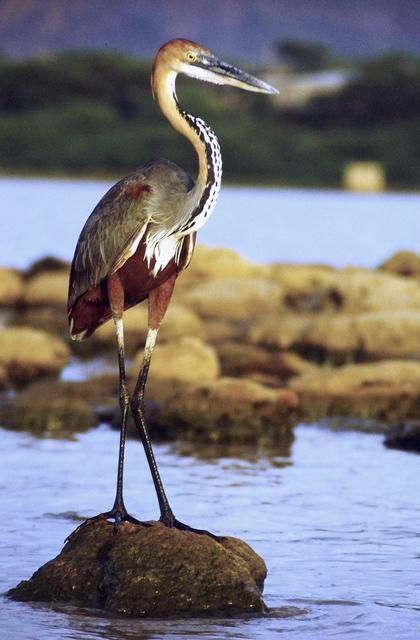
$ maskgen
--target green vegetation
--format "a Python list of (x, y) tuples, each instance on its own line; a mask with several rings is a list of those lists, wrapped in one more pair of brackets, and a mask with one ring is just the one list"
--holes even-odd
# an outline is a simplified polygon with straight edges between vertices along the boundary
[[(282, 110), (267, 97), (204, 85), (180, 78), (177, 90), (186, 109), (203, 117), (215, 129), (222, 145), (226, 180), (231, 181), (302, 185), (339, 186), (345, 163), (354, 160), (374, 160), (383, 163), (390, 186), (394, 188), (418, 188), (420, 184), (420, 60), (412, 57), (395, 55), (376, 59), (360, 65), (351, 83), (334, 96), (313, 99), (300, 108)], [(151, 95), (149, 78), (150, 64), (120, 53), (82, 52), (18, 61), (0, 57), (0, 169), (9, 172), (49, 172), (81, 174), (123, 174), (152, 157), (169, 157), (195, 175), (195, 159), (188, 144), (165, 121)], [(318, 58), (327, 59), (327, 52), (321, 48)]]

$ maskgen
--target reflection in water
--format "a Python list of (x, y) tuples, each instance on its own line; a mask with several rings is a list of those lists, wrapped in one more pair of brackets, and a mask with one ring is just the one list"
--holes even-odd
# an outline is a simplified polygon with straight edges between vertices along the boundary
[[(157, 454), (176, 515), (192, 525), (243, 537), (266, 559), (269, 570), (264, 596), (270, 612), (262, 618), (246, 617), (227, 619), (128, 620), (65, 605), (22, 604), (0, 597), (0, 626), (3, 638), (55, 640), (190, 638), (265, 639), (284, 633), (295, 639), (331, 638), (343, 635), (371, 639), (391, 637), (418, 640), (418, 580), (420, 513), (418, 509), (418, 457), (382, 447), (380, 436), (302, 426), (296, 429), (296, 440), (290, 448), (212, 447), (175, 444), (157, 446)], [(118, 434), (102, 426), (73, 440), (36, 439), (26, 434), (1, 431), (3, 460), (0, 466), (0, 487), (4, 514), (0, 542), (2, 594), (59, 552), (65, 537), (74, 529), (79, 519), (109, 508), (113, 496)], [(141, 518), (151, 519), (157, 516), (157, 507), (139, 443), (131, 439), (127, 453), (126, 499), (128, 509)]]

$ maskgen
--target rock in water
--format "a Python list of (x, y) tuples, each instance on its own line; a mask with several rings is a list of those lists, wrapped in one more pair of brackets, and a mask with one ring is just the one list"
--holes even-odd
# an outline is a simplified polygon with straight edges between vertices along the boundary
[(27, 581), (23, 581), (9, 592), (9, 596), (20, 601), (69, 602), (79, 605), (100, 608), (116, 613), (132, 616), (170, 616), (184, 614), (217, 614), (230, 615), (249, 612), (263, 613), (264, 609), (262, 593), (266, 570), (265, 562), (241, 539), (227, 537), (218, 542), (209, 536), (167, 528), (159, 522), (150, 522), (145, 526), (123, 522), (115, 535), (113, 525), (102, 518), (87, 524), (72, 535), (58, 556), (44, 565)]

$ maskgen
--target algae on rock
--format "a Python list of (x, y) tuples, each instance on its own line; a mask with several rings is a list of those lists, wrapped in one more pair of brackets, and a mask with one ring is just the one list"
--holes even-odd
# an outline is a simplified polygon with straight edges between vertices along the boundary
[(89, 523), (74, 532), (58, 556), (41, 567), (28, 581), (24, 581), (9, 592), (9, 596), (20, 601), (66, 602), (93, 607), (120, 614), (138, 617), (211, 614), (230, 615), (241, 613), (262, 613), (264, 609), (262, 593), (266, 572), (265, 563), (247, 544), (236, 538), (221, 538), (219, 542), (207, 535), (167, 528), (163, 524), (156, 522), (139, 525), (122, 522), (116, 535), (113, 526), (103, 518)]

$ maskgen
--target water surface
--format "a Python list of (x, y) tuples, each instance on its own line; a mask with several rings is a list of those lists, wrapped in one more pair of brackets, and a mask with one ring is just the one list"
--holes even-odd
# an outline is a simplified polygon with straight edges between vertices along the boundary
[[(232, 248), (250, 260), (261, 263), (272, 262), (325, 263), (339, 267), (351, 265), (356, 266), (376, 267), (397, 250), (406, 249), (420, 252), (420, 194), (401, 193), (383, 194), (358, 194), (339, 191), (229, 187), (222, 187), (216, 210), (199, 233), (199, 241), (211, 246)], [(110, 182), (8, 178), (2, 177), (0, 181), (0, 260), (1, 264), (24, 268), (31, 262), (48, 254), (70, 260), (80, 231), (87, 217), (104, 192), (111, 186)]]
[[(347, 432), (338, 433), (313, 426), (299, 426), (291, 452), (276, 450), (192, 448), (188, 445), (158, 445), (157, 454), (176, 515), (192, 525), (242, 537), (264, 557), (269, 569), (264, 596), (270, 611), (264, 618), (149, 620), (136, 620), (94, 616), (92, 612), (66, 607), (16, 603), (2, 597), (0, 601), (0, 636), (12, 640), (61, 640), (193, 638), (268, 639), (284, 635), (291, 639), (321, 638), (418, 639), (420, 614), (420, 514), (418, 492), (419, 456), (383, 448), (381, 436)], [(59, 552), (65, 537), (76, 527), (75, 517), (91, 515), (111, 507), (118, 434), (103, 426), (71, 440), (36, 439), (26, 434), (1, 431), (2, 443), (0, 482), (3, 509), (2, 516), (0, 592), (9, 589)], [(145, 519), (157, 516), (157, 506), (138, 442), (128, 442), (126, 504), (134, 514)]]

